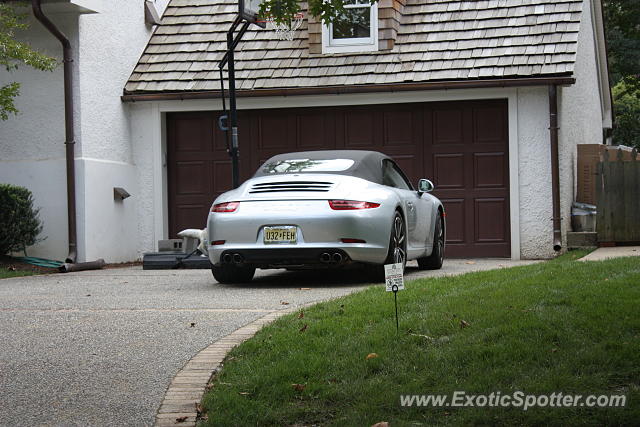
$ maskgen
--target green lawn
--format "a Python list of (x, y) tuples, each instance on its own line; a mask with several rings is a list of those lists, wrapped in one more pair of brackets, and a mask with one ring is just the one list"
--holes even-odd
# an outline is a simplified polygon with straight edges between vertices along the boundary
[(14, 270), (7, 268), (0, 268), (0, 279), (15, 277), (24, 276), (29, 276), (35, 274), (33, 271), (29, 271), (21, 270), (18, 269)]
[[(508, 425), (572, 425), (637, 424), (640, 417), (640, 259), (636, 257), (586, 263), (574, 261), (578, 254), (573, 252), (549, 262), (528, 266), (411, 282), (399, 295), (400, 333), (396, 334), (392, 293), (386, 293), (382, 285), (304, 310), (304, 317), (293, 315), (281, 318), (232, 351), (204, 401), (211, 425), (343, 425), (366, 426), (385, 420), (392, 425), (473, 424)], [(626, 394), (626, 408), (533, 408), (411, 407), (400, 406), (400, 394), (452, 394), (455, 390), (475, 394), (523, 392), (527, 394)], [(378, 357), (367, 359), (369, 353), (376, 353)]]

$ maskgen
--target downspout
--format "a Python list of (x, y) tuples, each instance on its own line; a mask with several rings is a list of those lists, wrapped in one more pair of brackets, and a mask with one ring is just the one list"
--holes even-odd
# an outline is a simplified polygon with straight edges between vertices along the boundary
[(72, 51), (70, 42), (67, 38), (43, 13), (41, 7), (41, 0), (32, 0), (32, 7), (35, 18), (45, 26), (49, 32), (53, 35), (61, 42), (63, 49), (64, 77), (65, 130), (66, 164), (67, 196), (68, 236), (68, 255), (65, 261), (67, 263), (75, 263), (77, 256), (77, 244), (75, 188), (74, 145), (75, 147), (74, 132), (73, 91), (72, 82)]
[(559, 166), (558, 130), (558, 120), (557, 113), (558, 109), (557, 102), (557, 85), (549, 85), (549, 92), (550, 132), (551, 161), (552, 195), (553, 225), (553, 247), (554, 251), (561, 251), (562, 245), (560, 202)]

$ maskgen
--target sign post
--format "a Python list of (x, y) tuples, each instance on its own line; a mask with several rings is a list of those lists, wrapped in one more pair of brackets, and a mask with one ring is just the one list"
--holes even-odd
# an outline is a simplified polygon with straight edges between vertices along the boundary
[(404, 290), (403, 267), (403, 263), (397, 263), (395, 264), (388, 264), (384, 266), (385, 274), (385, 278), (386, 292), (394, 292), (394, 300), (395, 308), (396, 324), (397, 334), (399, 331), (399, 322), (397, 300), (397, 294), (399, 290)]

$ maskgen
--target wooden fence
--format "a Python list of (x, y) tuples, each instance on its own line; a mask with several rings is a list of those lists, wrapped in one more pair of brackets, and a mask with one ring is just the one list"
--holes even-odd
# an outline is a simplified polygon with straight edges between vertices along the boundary
[(596, 177), (597, 211), (596, 225), (598, 240), (601, 244), (612, 243), (640, 242), (640, 162), (637, 151), (634, 147), (629, 161), (623, 161), (623, 151), (619, 150), (610, 155), (608, 150), (602, 154), (602, 160), (598, 165), (598, 173)]

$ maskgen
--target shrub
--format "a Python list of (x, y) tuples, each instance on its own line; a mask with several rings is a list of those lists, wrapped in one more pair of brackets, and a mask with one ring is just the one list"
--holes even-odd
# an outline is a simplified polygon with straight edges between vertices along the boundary
[(38, 216), (39, 209), (34, 209), (32, 193), (28, 189), (21, 187), (8, 184), (0, 184), (0, 254), (3, 255), (11, 252), (24, 251), (26, 247), (34, 244), (38, 241), (37, 237), (43, 228)]
[(613, 87), (612, 91), (614, 99), (615, 116), (616, 126), (614, 130), (613, 140), (615, 144), (620, 145), (634, 146), (640, 149), (640, 77), (636, 76), (630, 76), (621, 81)]

